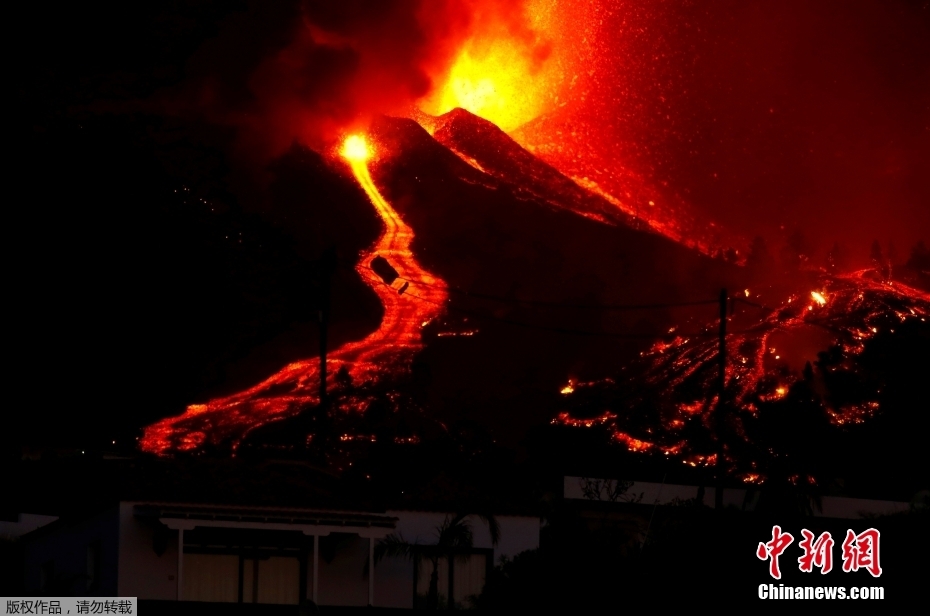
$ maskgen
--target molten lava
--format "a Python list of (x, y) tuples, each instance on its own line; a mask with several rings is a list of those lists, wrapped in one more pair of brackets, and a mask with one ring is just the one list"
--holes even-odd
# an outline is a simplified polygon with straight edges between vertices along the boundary
[[(405, 369), (412, 356), (422, 345), (420, 335), (421, 325), (438, 316), (447, 297), (445, 282), (421, 268), (410, 249), (415, 234), (380, 193), (370, 174), (369, 161), (376, 157), (376, 152), (362, 135), (351, 135), (344, 141), (340, 154), (348, 163), (355, 178), (366, 193), (385, 225), (384, 230), (372, 248), (361, 255), (355, 269), (376, 293), (384, 306), (384, 316), (378, 329), (362, 340), (347, 344), (330, 353), (327, 359), (327, 372), (333, 379), (340, 367), (345, 367), (356, 382), (371, 382)], [(190, 405), (182, 415), (165, 419), (147, 428), (139, 445), (145, 451), (159, 454), (197, 449), (205, 445), (237, 447), (247, 433), (261, 425), (296, 414), (319, 403), (319, 359), (305, 359), (290, 364), (260, 383), (245, 391), (199, 404)], [(399, 275), (392, 285), (385, 284), (374, 274), (369, 264), (377, 257), (384, 258)]]

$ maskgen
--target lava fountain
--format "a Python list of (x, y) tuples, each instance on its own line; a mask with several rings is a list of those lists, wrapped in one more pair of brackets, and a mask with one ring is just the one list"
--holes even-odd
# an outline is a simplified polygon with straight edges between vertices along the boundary
[[(442, 129), (447, 115), (459, 107), (497, 126), (533, 158), (536, 165), (545, 164), (586, 195), (583, 200), (598, 199), (607, 215), (596, 218), (607, 224), (622, 224), (663, 236), (710, 256), (726, 256), (732, 261), (743, 262), (748, 243), (696, 209), (666, 181), (656, 177), (635, 155), (645, 145), (630, 134), (630, 117), (652, 122), (644, 114), (648, 106), (629, 108), (636, 95), (626, 90), (630, 72), (642, 71), (643, 61), (627, 43), (632, 38), (622, 18), (624, 37), (604, 26), (614, 13), (627, 13), (632, 21), (657, 19), (652, 8), (617, 10), (584, 0), (525, 0), (517, 14), (502, 15), (491, 3), (477, 3), (472, 34), (462, 42), (445, 71), (432, 75), (435, 87), (419, 101), (413, 117), (434, 137), (468, 163), (504, 182), (521, 181), (449, 139)], [(581, 215), (587, 215), (585, 206), (579, 203), (569, 208)], [(493, 150), (483, 150), (484, 157), (496, 155)]]
[[(356, 382), (369, 382), (387, 377), (406, 368), (414, 353), (422, 347), (420, 332), (422, 326), (440, 313), (447, 298), (446, 283), (421, 267), (410, 250), (415, 233), (401, 218), (379, 191), (370, 173), (369, 164), (377, 153), (362, 135), (352, 135), (345, 139), (340, 152), (384, 223), (384, 229), (372, 248), (361, 254), (355, 269), (379, 297), (384, 307), (384, 315), (379, 328), (364, 339), (346, 344), (327, 355), (327, 374), (333, 375), (344, 366)], [(234, 450), (249, 431), (269, 422), (294, 415), (319, 403), (319, 359), (313, 358), (293, 362), (252, 388), (235, 394), (188, 406), (183, 414), (162, 420), (146, 428), (140, 442), (142, 451), (159, 454), (197, 449), (207, 445), (218, 446), (229, 445)], [(391, 280), (379, 278), (371, 264), (376, 259), (389, 265), (397, 275)]]
[(505, 131), (510, 131), (557, 107), (568, 90), (574, 74), (569, 68), (575, 60), (569, 52), (580, 47), (579, 41), (567, 41), (565, 23), (576, 24), (586, 19), (590, 10), (581, 3), (547, 0), (526, 0), (517, 11), (490, 1), (474, 5), (472, 34), (460, 45), (446, 71), (432, 76), (436, 86), (419, 103), (420, 110), (436, 117), (457, 108), (462, 108), (493, 123)]

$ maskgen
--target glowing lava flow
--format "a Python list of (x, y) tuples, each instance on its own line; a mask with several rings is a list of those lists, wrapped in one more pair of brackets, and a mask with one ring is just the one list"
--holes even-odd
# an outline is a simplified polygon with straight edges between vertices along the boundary
[[(342, 154), (349, 162), (355, 177), (384, 221), (386, 228), (372, 250), (362, 256), (356, 267), (360, 275), (370, 283), (385, 307), (385, 314), (379, 329), (364, 340), (347, 345), (333, 354), (344, 360), (368, 363), (402, 349), (418, 350), (421, 346), (420, 331), (422, 324), (436, 316), (447, 297), (444, 282), (420, 267), (410, 249), (414, 236), (413, 230), (403, 222), (397, 213), (379, 192), (370, 175), (367, 163), (372, 153), (362, 137), (353, 136), (347, 139)], [(398, 288), (375, 282), (376, 276), (368, 265), (376, 255), (385, 258), (400, 275), (393, 284)], [(405, 283), (409, 283), (408, 288), (399, 292)]]
[[(783, 437), (768, 437), (772, 420), (787, 409), (802, 409), (809, 417), (821, 410), (838, 435), (841, 427), (867, 422), (881, 411), (884, 377), (873, 374), (882, 369), (877, 361), (868, 368), (859, 362), (871, 340), (879, 337), (882, 356), (889, 356), (896, 328), (910, 328), (897, 336), (922, 335), (930, 318), (930, 293), (895, 281), (884, 280), (875, 270), (863, 270), (822, 279), (823, 291), (794, 294), (756, 323), (730, 332), (727, 338), (726, 394), (728, 402), (728, 423), (722, 434), (734, 448), (722, 460), (753, 483), (766, 477), (760, 469), (792, 447), (795, 431), (786, 431)], [(634, 369), (642, 385), (625, 391), (612, 381), (570, 384), (571, 390), (561, 389), (567, 400), (578, 398), (577, 408), (587, 411), (595, 401), (606, 409), (600, 417), (576, 416), (569, 411), (559, 414), (551, 423), (572, 427), (606, 427), (613, 440), (636, 452), (656, 451), (675, 456), (690, 466), (715, 464), (708, 439), (720, 438), (720, 425), (712, 412), (718, 405), (719, 345), (712, 325), (704, 334), (654, 344)], [(785, 426), (797, 418), (789, 415)]]
[[(411, 251), (414, 233), (380, 193), (369, 172), (368, 162), (374, 154), (363, 136), (349, 136), (340, 153), (347, 161), (355, 177), (384, 222), (385, 228), (373, 247), (360, 258), (355, 269), (378, 295), (384, 306), (384, 316), (378, 329), (362, 340), (347, 344), (330, 353), (327, 359), (328, 375), (334, 375), (344, 365), (357, 383), (369, 382), (406, 368), (405, 364), (421, 346), (420, 331), (422, 324), (437, 316), (447, 297), (445, 283), (419, 266)], [(182, 415), (165, 419), (147, 427), (139, 445), (142, 450), (157, 454), (198, 449), (206, 445), (236, 447), (248, 432), (268, 422), (294, 415), (319, 403), (319, 360), (315, 358), (294, 362), (248, 390), (201, 404), (190, 405)], [(386, 259), (399, 275), (392, 286), (381, 281), (369, 265), (376, 256)]]

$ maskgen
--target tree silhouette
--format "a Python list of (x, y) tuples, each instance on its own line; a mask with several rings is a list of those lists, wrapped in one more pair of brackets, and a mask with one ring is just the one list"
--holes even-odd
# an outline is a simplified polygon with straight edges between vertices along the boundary
[(898, 252), (895, 245), (893, 241), (889, 240), (886, 253), (887, 259), (890, 266), (894, 266), (898, 261)]
[(930, 273), (930, 249), (925, 245), (924, 241), (920, 241), (912, 248), (910, 257), (906, 263), (906, 267), (912, 270), (919, 272)]
[(798, 228), (789, 235), (786, 243), (782, 248), (780, 254), (782, 265), (788, 270), (794, 271), (799, 269), (808, 263), (812, 254), (812, 250), (803, 233)]
[(871, 246), (870, 253), (870, 260), (873, 266), (880, 274), (883, 280), (889, 279), (891, 274), (889, 261), (885, 256), (878, 240), (874, 240)]
[(872, 263), (875, 267), (879, 267), (884, 260), (884, 256), (879, 242), (876, 238), (872, 243), (870, 251), (870, 259)]
[(765, 240), (760, 236), (756, 236), (752, 241), (747, 259), (747, 267), (752, 271), (754, 275), (765, 275), (771, 272), (774, 266), (774, 259), (768, 250)]
[(826, 265), (828, 272), (835, 274), (847, 270), (849, 266), (847, 250), (836, 241), (826, 255)]
[[(470, 514), (458, 513), (454, 515), (448, 515), (440, 526), (436, 527), (436, 542), (424, 553), (432, 565), (427, 600), (427, 610), (436, 610), (439, 606), (439, 562), (444, 558), (450, 561), (456, 556), (473, 547), (473, 534), (468, 518)], [(407, 541), (399, 534), (390, 534), (380, 541), (375, 548), (375, 564), (385, 557), (415, 558), (419, 556), (416, 550), (417, 546)], [(500, 539), (500, 528), (495, 516), (488, 514), (475, 514), (488, 525), (493, 545), (497, 545)], [(450, 596), (449, 601), (451, 606), (452, 599)]]

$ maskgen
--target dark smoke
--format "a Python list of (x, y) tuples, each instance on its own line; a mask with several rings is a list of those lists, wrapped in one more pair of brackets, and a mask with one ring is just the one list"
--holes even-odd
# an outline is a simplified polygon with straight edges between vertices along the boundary
[(172, 113), (199, 115), (210, 122), (237, 128), (239, 153), (262, 162), (285, 151), (295, 141), (315, 149), (322, 149), (348, 130), (364, 127), (373, 115), (404, 112), (433, 88), (435, 76), (440, 76), (465, 38), (488, 17), (507, 16), (518, 24), (522, 15), (522, 0), (498, 1), (491, 12), (475, 1), (439, 0), (351, 0), (335, 2), (281, 0), (274, 2), (251, 2), (246, 10), (228, 16), (215, 37), (196, 52), (188, 64), (188, 77), (181, 88), (168, 91), (163, 100)]

